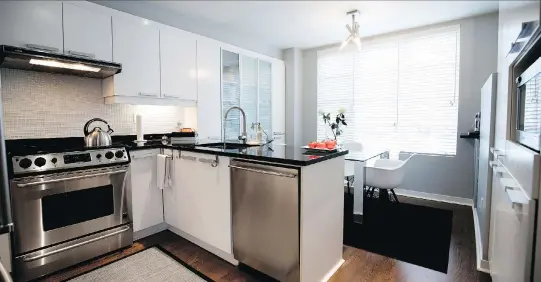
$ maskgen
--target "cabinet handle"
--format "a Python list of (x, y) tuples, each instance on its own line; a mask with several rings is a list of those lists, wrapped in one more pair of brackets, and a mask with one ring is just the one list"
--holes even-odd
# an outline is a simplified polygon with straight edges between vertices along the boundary
[[(180, 99), (180, 97), (173, 95), (167, 94), (163, 94), (164, 97), (169, 98)], [(181, 100), (183, 100), (182, 98)]]
[(199, 158), (199, 162), (211, 164), (212, 167), (217, 167), (219, 162), (218, 157), (217, 155), (215, 159), (211, 159)]
[(186, 160), (192, 161), (196, 161), (197, 158), (192, 156), (182, 156), (179, 158)]
[(292, 174), (280, 173), (272, 171), (262, 170), (249, 168), (232, 165), (229, 165), (230, 169), (231, 168), (257, 173), (270, 175), (277, 176), (290, 178), (294, 178), (298, 175)]
[(139, 96), (152, 97), (158, 97), (158, 94), (148, 93), (141, 92), (140, 91)]
[(102, 240), (115, 235), (128, 231), (130, 228), (130, 226), (125, 226), (124, 228), (104, 235), (81, 242), (52, 251), (47, 253), (39, 254), (41, 255), (31, 256), (27, 255), (23, 256), (23, 260), (24, 262), (28, 262), (47, 257), (56, 254), (70, 250), (78, 247)]
[(89, 53), (80, 52), (76, 51), (69, 50), (68, 53), (75, 56), (89, 58), (95, 58), (95, 54)]
[(194, 101), (196, 100), (186, 99), (180, 98), (179, 96), (167, 94), (163, 94), (164, 98), (170, 98), (179, 100), (184, 101)]
[(284, 133), (282, 132), (273, 132), (273, 135), (284, 135)]
[(30, 49), (38, 50), (43, 51), (59, 53), (59, 49), (55, 47), (51, 47), (42, 45), (32, 44), (25, 44), (26, 47)]

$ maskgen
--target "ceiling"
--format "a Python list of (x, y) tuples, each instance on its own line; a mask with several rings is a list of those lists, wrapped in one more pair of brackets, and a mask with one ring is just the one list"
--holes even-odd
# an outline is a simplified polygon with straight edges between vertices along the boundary
[(344, 26), (352, 20), (345, 12), (358, 8), (361, 14), (359, 20), (361, 37), (371, 36), (446, 21), (498, 11), (498, 1), (492, 1), (146, 1), (146, 3), (162, 10), (173, 12), (186, 20), (191, 20), (217, 28), (226, 33), (236, 33), (279, 48), (308, 48), (337, 43), (345, 39), (349, 33)]

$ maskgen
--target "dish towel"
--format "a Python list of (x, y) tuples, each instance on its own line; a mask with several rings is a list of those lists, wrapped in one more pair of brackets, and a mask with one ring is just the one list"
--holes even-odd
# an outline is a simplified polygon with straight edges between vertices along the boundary
[(170, 186), (170, 175), (168, 167), (168, 161), (169, 156), (161, 154), (157, 154), (157, 167), (156, 171), (157, 187), (162, 190)]

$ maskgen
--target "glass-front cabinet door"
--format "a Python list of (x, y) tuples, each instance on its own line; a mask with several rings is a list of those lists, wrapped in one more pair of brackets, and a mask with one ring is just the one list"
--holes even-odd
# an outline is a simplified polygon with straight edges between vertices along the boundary
[(256, 131), (253, 130), (254, 124), (258, 122), (258, 59), (246, 56), (241, 56), (241, 107), (245, 111), (247, 128), (248, 140), (254, 140), (256, 137)]
[[(269, 138), (272, 138), (272, 73), (272, 63), (259, 60), (259, 101), (259, 121), (265, 133), (268, 134)], [(264, 134), (264, 141), (266, 137)]]
[[(231, 106), (240, 106), (245, 112), (246, 116), (247, 134), (248, 140), (255, 140), (259, 123), (266, 134), (272, 135), (272, 64), (255, 58), (239, 54), (226, 50), (222, 50), (222, 116)], [(239, 110), (233, 110), (228, 115), (227, 121), (223, 125), (225, 128), (225, 140), (238, 140), (238, 137), (241, 133), (241, 116)], [(263, 133), (263, 142), (267, 136)]]
[[(222, 50), (222, 118), (228, 109), (233, 106), (240, 106), (240, 63), (239, 54), (234, 53), (226, 50)], [(222, 125), (225, 129), (225, 133), (224, 140), (235, 140), (238, 138), (240, 131), (240, 113), (238, 110), (234, 110), (229, 113), (227, 120)]]

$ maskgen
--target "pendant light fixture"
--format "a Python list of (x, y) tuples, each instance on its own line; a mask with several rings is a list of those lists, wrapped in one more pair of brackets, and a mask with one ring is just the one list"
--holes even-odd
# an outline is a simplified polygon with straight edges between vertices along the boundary
[(341, 50), (350, 42), (352, 42), (357, 46), (358, 50), (361, 50), (361, 42), (359, 34), (359, 25), (355, 20), (355, 15), (360, 14), (358, 10), (353, 10), (348, 12), (347, 11), (347, 15), (351, 15), (352, 17), (352, 23), (350, 27), (349, 23), (346, 27), (349, 31), (349, 35), (346, 40), (342, 43), (339, 50)]

